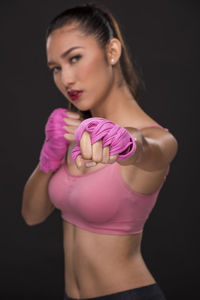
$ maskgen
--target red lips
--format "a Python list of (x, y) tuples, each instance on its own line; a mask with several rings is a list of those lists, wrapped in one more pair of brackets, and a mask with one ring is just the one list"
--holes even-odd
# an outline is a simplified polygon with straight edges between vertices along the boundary
[(76, 95), (78, 92), (81, 92), (81, 90), (78, 90), (72, 89), (68, 91), (69, 96), (73, 96), (75, 92)]
[(77, 100), (83, 92), (84, 91), (72, 89), (68, 91), (68, 94), (73, 101)]

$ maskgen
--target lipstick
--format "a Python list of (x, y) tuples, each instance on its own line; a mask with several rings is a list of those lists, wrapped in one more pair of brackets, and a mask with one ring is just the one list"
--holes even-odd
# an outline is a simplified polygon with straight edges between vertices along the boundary
[(74, 101), (76, 100), (82, 95), (83, 91), (79, 90), (70, 90), (69, 92), (68, 90), (68, 94), (73, 102)]

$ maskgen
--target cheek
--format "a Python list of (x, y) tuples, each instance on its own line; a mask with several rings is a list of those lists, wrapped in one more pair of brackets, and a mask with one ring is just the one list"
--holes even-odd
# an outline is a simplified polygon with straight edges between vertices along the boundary
[(93, 76), (95, 72), (95, 68), (93, 60), (91, 60), (89, 61), (83, 65), (83, 66), (80, 71), (82, 72), (80, 72), (80, 76), (83, 80), (84, 78), (86, 79), (91, 76), (91, 77)]
[(59, 82), (58, 75), (55, 75), (53, 78), (53, 80), (56, 86), (58, 87), (59, 86)]
[(66, 97), (66, 90), (62, 83), (61, 82), (59, 75), (56, 75), (53, 79), (56, 86), (61, 93)]
[(87, 80), (88, 78), (90, 86), (92, 82), (97, 82), (99, 85), (99, 80), (105, 80), (105, 76), (109, 76), (108, 75), (106, 64), (102, 58), (103, 57), (99, 58), (95, 57), (96, 58), (92, 58), (85, 63), (81, 69), (80, 75), (82, 79)]
[(55, 75), (53, 79), (55, 84), (56, 85), (58, 89), (62, 91), (62, 86), (60, 76), (58, 73), (57, 75)]

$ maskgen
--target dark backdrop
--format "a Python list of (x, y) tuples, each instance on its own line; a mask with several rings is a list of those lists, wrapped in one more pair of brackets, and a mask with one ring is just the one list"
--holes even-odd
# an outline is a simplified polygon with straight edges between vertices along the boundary
[[(161, 192), (156, 205), (145, 226), (142, 248), (143, 256), (147, 265), (169, 299), (193, 299), (199, 287), (199, 207), (197, 161), (199, 151), (197, 141), (197, 125), (199, 101), (199, 1), (156, 0), (148, 1), (99, 1), (106, 4), (119, 22), (130, 46), (132, 55), (138, 65), (138, 69), (146, 84), (140, 103), (143, 109), (174, 134), (179, 143), (179, 151), (171, 167), (171, 171)], [(44, 36), (48, 22), (61, 11), (84, 1), (4, 1), (0, 5), (1, 37), (1, 105), (1, 156), (1, 170), (0, 251), (0, 298), (5, 300), (10, 299), (47, 299), (62, 300), (64, 291), (62, 233), (62, 224), (59, 211), (55, 210), (43, 224), (28, 227), (20, 215), (23, 186), (37, 164), (44, 137), (44, 128), (47, 118), (52, 110), (57, 107), (66, 107), (66, 100), (56, 88), (46, 66), (45, 41)]]

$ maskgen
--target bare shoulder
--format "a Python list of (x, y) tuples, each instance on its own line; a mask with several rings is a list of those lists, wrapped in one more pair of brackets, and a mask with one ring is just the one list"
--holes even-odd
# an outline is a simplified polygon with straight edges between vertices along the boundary
[(160, 150), (165, 158), (167, 162), (167, 164), (170, 164), (172, 162), (176, 155), (178, 150), (178, 142), (174, 135), (166, 128), (161, 127), (158, 123), (157, 125), (159, 126), (149, 127), (148, 129), (148, 127), (140, 129), (140, 131), (144, 137), (148, 140), (152, 140), (153, 142), (159, 146)]
[(161, 125), (154, 119), (146, 113), (137, 105), (136, 106), (135, 110), (131, 109), (125, 113), (121, 113), (120, 118), (114, 121), (122, 127), (126, 128), (134, 137), (139, 138), (143, 136), (148, 142), (152, 144), (152, 149), (159, 148), (162, 154), (164, 162), (166, 159), (166, 165), (170, 163), (174, 158), (177, 152), (178, 148), (178, 143), (175, 137), (171, 131)]
[(147, 120), (142, 124), (134, 124), (129, 123), (126, 127), (128, 127), (130, 134), (132, 131), (132, 135), (135, 136), (137, 130), (144, 137), (147, 142), (151, 145), (152, 151), (154, 151), (154, 161), (157, 157), (162, 163), (163, 167), (153, 170), (149, 171), (139, 167), (135, 165), (126, 165), (120, 164), (120, 169), (123, 179), (128, 186), (133, 190), (140, 193), (145, 194), (150, 194), (156, 191), (164, 181), (168, 172), (170, 163), (172, 162), (176, 155), (178, 150), (178, 143), (176, 139), (172, 133), (168, 129), (164, 128), (156, 122), (152, 120)]
[(135, 130), (141, 132), (144, 137), (150, 140), (150, 139), (156, 143), (160, 146), (162, 151), (166, 156), (168, 162), (172, 161), (176, 154), (178, 149), (178, 143), (174, 135), (166, 128), (165, 128), (144, 111), (136, 102), (131, 109), (126, 111), (120, 115), (120, 119), (116, 120), (119, 125), (123, 127), (129, 128), (129, 132), (134, 134)]

